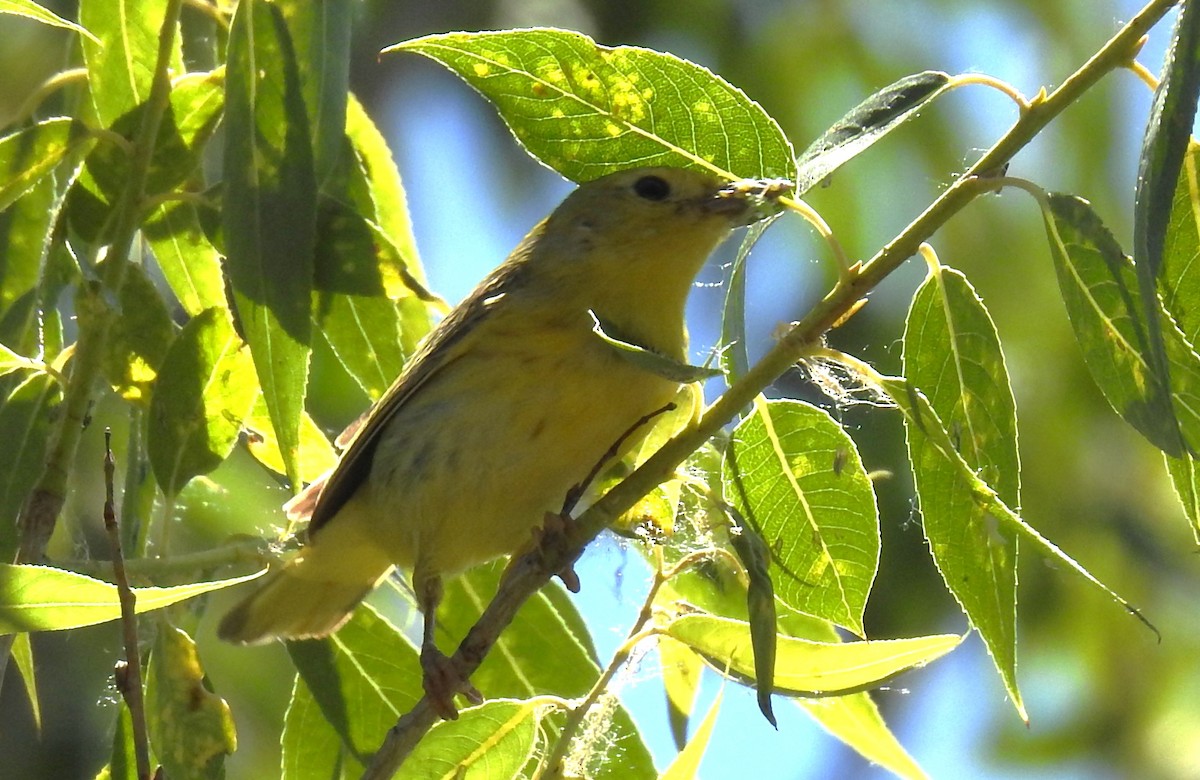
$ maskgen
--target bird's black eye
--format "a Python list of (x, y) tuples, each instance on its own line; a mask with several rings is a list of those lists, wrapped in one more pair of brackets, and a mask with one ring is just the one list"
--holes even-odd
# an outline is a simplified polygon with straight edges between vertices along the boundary
[(640, 178), (634, 183), (633, 188), (637, 195), (648, 200), (655, 201), (661, 201), (666, 199), (671, 193), (671, 188), (669, 183), (664, 179), (658, 176), (652, 175), (648, 175)]

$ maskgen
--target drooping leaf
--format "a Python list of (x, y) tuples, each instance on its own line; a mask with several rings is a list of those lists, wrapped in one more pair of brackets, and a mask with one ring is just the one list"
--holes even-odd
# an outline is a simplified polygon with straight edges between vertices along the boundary
[(30, 707), (35, 730), (40, 734), (42, 727), (42, 721), (37, 681), (36, 669), (29, 634), (23, 633), (17, 635), (12, 644), (11, 651), (11, 657), (23, 684)]
[[(757, 400), (754, 412), (735, 429), (724, 472), (725, 492), (735, 507), (766, 542), (772, 557), (770, 572), (777, 598), (800, 611), (839, 623), (862, 636), (862, 614), (877, 567), (879, 552), (879, 525), (874, 493), (852, 440), (826, 412), (796, 401)], [(845, 458), (840, 470), (834, 466), (837, 459)]]
[(1091, 375), (1116, 412), (1158, 448), (1177, 458), (1183, 451), (1182, 436), (1170, 397), (1170, 378), (1153, 356), (1152, 331), (1162, 323), (1148, 314), (1141, 296), (1137, 271), (1087, 202), (1072, 196), (1052, 194), (1045, 199), (1045, 223), (1064, 303)]
[(184, 780), (222, 780), (225, 776), (225, 758), (236, 750), (237, 744), (232, 714), (226, 701), (214, 692), (201, 664), (195, 641), (182, 630), (163, 623), (159, 629), (150, 660), (146, 685), (147, 725), (151, 743), (156, 745), (164, 776)]
[(700, 763), (709, 743), (723, 696), (723, 691), (717, 695), (693, 737), (684, 744), (676, 757), (660, 777), (660, 780), (688, 780), (699, 776)]
[(495, 105), (512, 132), (528, 152), (572, 181), (585, 182), (624, 168), (659, 165), (706, 170), (728, 178), (794, 178), (793, 150), (775, 121), (742, 92), (703, 67), (668, 54), (635, 47), (604, 47), (581, 33), (546, 28), (493, 32), (432, 35), (396, 44), (383, 51), (416, 51), (450, 68)]
[(799, 700), (799, 705), (823, 728), (868, 760), (907, 780), (925, 780), (926, 774), (889, 729), (877, 705), (867, 692), (853, 694)]
[[(132, 719), (127, 705), (122, 702), (118, 709), (109, 764), (97, 774), (96, 780), (139, 780), (137, 768), (133, 734)], [(152, 766), (155, 758), (151, 752)]]
[[(949, 432), (955, 449), (981, 480), (993, 486), (1007, 505), (1019, 505), (1019, 471), (1015, 405), (996, 329), (984, 305), (966, 279), (955, 270), (935, 265), (913, 298), (907, 318), (904, 339), (904, 370), (909, 383), (921, 389)], [(1022, 718), (1025, 714), (1016, 679), (1016, 591), (1017, 539), (1014, 531), (999, 524), (945, 464), (941, 454), (928, 446), (908, 426), (909, 453), (924, 531), (935, 563), (945, 583), (983, 639)]]
[(1195, 345), (1200, 337), (1200, 265), (1195, 262), (1200, 253), (1200, 144), (1191, 141), (1184, 159), (1176, 187), (1164, 241), (1161, 273), (1158, 281), (1164, 309), (1179, 328), (1188, 343)]
[(739, 522), (730, 532), (730, 542), (747, 575), (747, 610), (756, 677), (755, 682), (759, 709), (771, 725), (777, 727), (777, 722), (772, 709), (771, 696), (774, 691), (774, 677), (777, 648), (777, 617), (773, 584), (768, 571), (771, 558), (765, 542), (757, 532)]
[[(0, 634), (69, 629), (106, 622), (120, 618), (120, 605), (116, 586), (88, 576), (48, 566), (0, 564)], [(259, 577), (262, 571), (247, 576), (168, 587), (133, 588), (138, 614), (161, 608), (209, 592), (229, 587)]]
[(731, 267), (730, 275), (722, 308), (720, 364), (728, 385), (734, 384), (749, 368), (745, 325), (746, 263), (750, 250), (778, 216), (771, 216), (750, 226), (746, 232)]
[(796, 194), (800, 195), (824, 179), (844, 163), (865, 150), (908, 119), (914, 117), (919, 110), (943, 92), (950, 83), (950, 75), (937, 71), (927, 71), (905, 77), (871, 95), (837, 121), (797, 157)]
[(687, 742), (688, 724), (699, 692), (703, 661), (691, 648), (667, 636), (659, 636), (657, 644), (663, 678), (663, 684), (672, 736), (677, 750), (683, 750)]
[(211, 308), (192, 318), (175, 339), (165, 357), (154, 387), (148, 421), (148, 454), (159, 485), (168, 496), (177, 495), (190, 479), (215, 469), (231, 452), (259, 390), (256, 384), (250, 357), (223, 309)]
[(231, 28), (226, 80), (224, 234), (228, 270), (241, 327), (249, 344), (290, 482), (296, 491), (301, 487), (298, 465), (299, 429), (307, 381), (311, 339), (310, 303), (313, 281), (316, 210), (316, 185), (309, 129), (296, 58), (279, 6), (258, 0), (240, 4)]
[[(909, 639), (844, 642), (816, 642), (784, 636), (779, 636), (775, 681), (778, 692), (804, 696), (825, 696), (856, 692), (876, 687), (902, 672), (925, 665), (958, 646), (963, 638), (952, 634)], [(724, 671), (728, 663), (729, 673), (746, 680), (753, 680), (755, 675), (749, 623), (700, 614), (682, 616), (667, 624), (666, 634), (687, 645), (709, 660), (714, 669)]]

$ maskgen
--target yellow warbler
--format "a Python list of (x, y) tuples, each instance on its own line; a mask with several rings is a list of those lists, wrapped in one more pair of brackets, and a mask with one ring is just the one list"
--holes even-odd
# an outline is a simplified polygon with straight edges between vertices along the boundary
[[(397, 565), (412, 572), (413, 588), (425, 618), (422, 657), (428, 689), (431, 670), (444, 660), (433, 643), (433, 627), (443, 577), (528, 546), (546, 514), (560, 511), (567, 491), (585, 480), (617, 445), (617, 456), (636, 444), (649, 426), (632, 432), (640, 419), (667, 405), (679, 391), (679, 379), (631, 357), (612, 343), (613, 338), (682, 365), (686, 358), (685, 303), (693, 279), (713, 249), (734, 227), (758, 220), (771, 206), (753, 182), (725, 184), (692, 169), (646, 168), (621, 171), (579, 186), (435, 330), (390, 389), (353, 434), (338, 466), (293, 501), (291, 513), (309, 519), (306, 545), (223, 618), (218, 634), (231, 642), (253, 643), (275, 638), (323, 637), (336, 629), (363, 598)], [(449, 694), (431, 691), (450, 715)]]

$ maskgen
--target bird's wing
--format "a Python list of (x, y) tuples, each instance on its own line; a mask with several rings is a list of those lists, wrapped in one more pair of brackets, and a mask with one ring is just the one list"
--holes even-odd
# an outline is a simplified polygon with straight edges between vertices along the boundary
[(310, 536), (332, 519), (369, 476), (375, 450), (388, 421), (401, 412), (406, 403), (444, 369), (458, 359), (478, 337), (478, 326), (490, 316), (510, 285), (518, 281), (522, 265), (509, 259), (478, 286), (432, 333), (397, 380), (364, 418), (351, 425), (352, 438), (334, 470), (327, 477), (312, 484), (291, 503), (292, 511), (304, 515), (303, 508), (312, 508), (308, 531)]

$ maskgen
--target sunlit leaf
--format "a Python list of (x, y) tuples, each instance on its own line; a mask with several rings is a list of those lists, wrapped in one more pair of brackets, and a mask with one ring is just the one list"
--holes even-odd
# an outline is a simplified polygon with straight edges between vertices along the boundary
[(403, 773), (415, 777), (441, 778), (448, 777), (481, 780), (502, 777), (519, 777), (519, 771), (531, 757), (536, 741), (541, 709), (537, 704), (516, 700), (492, 699), (481, 705), (462, 710), (457, 720), (440, 722), (431, 729), (404, 763)]
[[(860, 691), (875, 687), (905, 671), (923, 666), (957, 647), (963, 638), (953, 634), (907, 639), (823, 643), (783, 636), (779, 637), (775, 680), (777, 691), (802, 696), (835, 695)], [(727, 664), (731, 674), (749, 680), (754, 679), (754, 662), (748, 623), (707, 615), (683, 615), (670, 622), (665, 629), (667, 635), (684, 643), (708, 659), (715, 669), (723, 672)]]
[[(955, 449), (980, 480), (992, 486), (1007, 505), (1019, 506), (1019, 460), (1017, 450), (1016, 409), (997, 332), (985, 307), (965, 277), (953, 269), (935, 265), (912, 299), (904, 335), (904, 370), (909, 383), (920, 388), (947, 429)], [(1016, 681), (1016, 572), (1018, 547), (1015, 532), (997, 522), (943, 458), (907, 425), (909, 450), (923, 527), (934, 561), (946, 584), (984, 640), (1002, 676), (1012, 700), (1024, 718), (1024, 711)]]
[(1167, 469), (1185, 514), (1191, 525), (1195, 539), (1200, 545), (1200, 463), (1190, 455), (1185, 454), (1182, 458), (1165, 457)]
[(116, 318), (111, 327), (104, 362), (104, 367), (109, 380), (116, 391), (128, 400), (145, 403), (150, 389), (156, 378), (175, 336), (175, 326), (155, 286), (140, 265), (130, 264), (125, 270)]
[(29, 634), (23, 633), (17, 635), (12, 644), (11, 651), (11, 658), (20, 677), (29, 703), (35, 730), (40, 734), (42, 727), (40, 700), (38, 693), (37, 676)]
[(300, 489), (298, 460), (299, 430), (307, 382), (311, 337), (310, 298), (313, 278), (316, 212), (316, 186), (309, 130), (294, 52), (279, 7), (261, 0), (249, 0), (239, 5), (231, 27), (226, 77), (224, 231), (227, 264), (239, 320), (250, 347), (292, 489)]
[[(83, 53), (89, 76), (89, 92), (103, 126), (110, 126), (121, 116), (146, 101), (149, 95), (158, 51), (159, 32), (164, 22), (167, 5), (159, 0), (80, 0), (79, 22), (95, 35), (83, 39)], [(184, 73), (179, 36), (176, 35), (170, 64), (176, 73)]]
[(94, 143), (82, 124), (68, 118), (52, 118), (0, 138), (0, 210), (6, 209), (18, 198), (27, 192), (45, 176), (69, 154)]
[[(48, 566), (0, 564), (0, 634), (69, 629), (106, 622), (120, 617), (120, 604), (116, 586), (94, 578)], [(137, 613), (152, 611), (209, 592), (229, 587), (259, 577), (260, 573), (222, 580), (200, 582), (177, 586), (133, 588)]]
[(621, 169), (640, 166), (673, 166), (707, 170), (729, 178), (794, 178), (793, 150), (777, 124), (745, 94), (705, 68), (672, 55), (635, 47), (604, 47), (581, 33), (552, 29), (529, 29), (493, 32), (432, 35), (389, 46), (384, 52), (415, 51), (448, 66), (494, 104), (518, 140), (532, 155), (575, 182), (587, 181)]
[[(117, 711), (116, 724), (114, 731), (109, 764), (97, 774), (96, 780), (139, 780), (137, 768), (133, 734), (132, 719), (127, 706), (122, 702)], [(155, 758), (151, 752), (151, 762)]]
[(699, 768), (712, 734), (723, 696), (723, 692), (717, 695), (700, 725), (693, 736), (681, 749), (678, 755), (660, 776), (660, 780), (690, 780), (699, 776)]
[(341, 777), (360, 776), (364, 767), (345, 750), (341, 738), (325, 718), (302, 677), (297, 676), (285, 716), (281, 744), (282, 749), (281, 780), (336, 780)]
[(148, 424), (148, 452), (158, 483), (167, 495), (176, 495), (191, 478), (207, 473), (218, 466), (230, 453), (241, 431), (242, 425), (259, 393), (247, 350), (235, 332), (224, 309), (211, 308), (194, 317), (176, 337), (163, 361), (153, 393)]
[(725, 491), (731, 502), (764, 539), (772, 556), (770, 572), (778, 599), (798, 610), (839, 623), (862, 636), (862, 614), (879, 559), (879, 527), (874, 492), (852, 441), (826, 412), (796, 401), (768, 401), (757, 400), (754, 413), (735, 429), (724, 469)]
[(867, 692), (846, 695), (798, 700), (798, 704), (827, 731), (853, 749), (873, 764), (878, 764), (899, 777), (915, 780), (922, 780), (928, 776), (907, 752), (886, 724), (877, 706)]
[(25, 17), (47, 25), (71, 30), (97, 41), (94, 35), (81, 26), (59, 16), (30, 0), (0, 0), (0, 14), (8, 14)]
[(936, 71), (927, 71), (905, 77), (873, 94), (842, 117), (797, 157), (796, 194), (800, 195), (825, 178), (843, 164), (868, 148), (902, 123), (915, 116), (918, 111), (945, 90), (951, 80), (947, 73)]
[(157, 746), (164, 776), (173, 778), (218, 780), (225, 777), (225, 758), (237, 748), (233, 718), (228, 704), (212, 690), (210, 682), (201, 665), (195, 642), (183, 631), (167, 624), (161, 624), (151, 655), (146, 686), (147, 724), (151, 743)]
[(701, 658), (691, 649), (682, 643), (667, 636), (659, 636), (657, 643), (672, 736), (679, 751), (687, 744), (688, 723), (698, 695), (703, 665)]
[[(337, 454), (325, 434), (306, 412), (302, 417), (299, 440), (299, 466), (301, 476), (305, 483), (311, 483), (334, 467), (337, 462)], [(260, 394), (243, 426), (248, 435), (248, 448), (259, 462), (281, 475), (285, 469), (264, 401)]]
[[(0, 302), (0, 312), (4, 312), (17, 301), (37, 287), (53, 224), (57, 215), (56, 201), (57, 195), (55, 177), (42, 177), (6, 209), (0, 211)], [(3, 171), (0, 167), (0, 181), (4, 181)], [(0, 339), (5, 339), (5, 334), (0, 332)]]
[(1138, 286), (1138, 275), (1133, 265), (1087, 202), (1071, 196), (1052, 194), (1045, 199), (1045, 224), (1064, 302), (1091, 376), (1115, 410), (1153, 444), (1172, 456), (1182, 455), (1183, 445), (1170, 394), (1170, 381), (1164, 368), (1160, 368), (1153, 357), (1152, 331), (1161, 323), (1147, 314)]
[(222, 257), (204, 233), (195, 208), (191, 203), (171, 201), (156, 207), (142, 227), (142, 233), (148, 242), (164, 278), (185, 312), (193, 316), (210, 307), (227, 307), (221, 264)]

